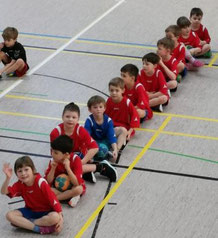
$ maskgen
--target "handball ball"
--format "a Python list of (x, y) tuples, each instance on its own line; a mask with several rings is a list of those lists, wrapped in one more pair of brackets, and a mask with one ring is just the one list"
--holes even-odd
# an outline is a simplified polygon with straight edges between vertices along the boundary
[(72, 184), (71, 184), (69, 176), (65, 174), (60, 174), (60, 175), (56, 177), (55, 182), (55, 188), (62, 192), (66, 190), (71, 188), (72, 186)]
[(97, 155), (99, 158), (105, 158), (107, 154), (109, 149), (107, 145), (103, 143), (99, 143), (98, 145), (99, 147), (99, 151)]

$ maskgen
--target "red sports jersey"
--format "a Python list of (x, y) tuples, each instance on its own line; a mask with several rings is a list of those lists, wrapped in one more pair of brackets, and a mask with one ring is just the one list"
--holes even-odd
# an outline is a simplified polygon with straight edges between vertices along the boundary
[(130, 99), (134, 106), (136, 106), (141, 109), (143, 110), (147, 110), (148, 112), (148, 119), (151, 119), (153, 115), (153, 113), (151, 109), (150, 110), (149, 102), (149, 98), (146, 92), (144, 87), (141, 83), (137, 82), (135, 82), (134, 86), (132, 89), (128, 89), (125, 85), (124, 97), (125, 96)]
[(185, 46), (192, 46), (194, 48), (202, 48), (202, 46), (200, 44), (200, 39), (196, 33), (192, 31), (191, 30), (189, 36), (187, 39), (183, 38), (180, 34), (180, 36), (178, 40), (180, 43), (184, 43)]
[[(178, 63), (178, 62), (175, 57), (171, 56), (171, 58), (167, 61), (163, 61), (163, 62), (168, 68), (169, 69), (174, 73), (175, 73), (177, 77), (178, 73), (177, 67)], [(167, 82), (168, 77), (169, 78), (162, 67), (159, 65), (158, 64), (158, 68), (161, 70), (165, 77), (165, 78)]]
[(131, 128), (136, 128), (140, 126), (140, 120), (137, 112), (131, 101), (124, 96), (120, 103), (115, 103), (113, 102), (111, 97), (109, 97), (106, 103), (106, 109), (105, 114), (107, 114), (113, 120), (114, 124), (115, 127), (120, 126), (124, 127), (128, 130)]
[(8, 195), (10, 198), (15, 197), (22, 196), (25, 202), (25, 206), (33, 211), (37, 212), (48, 211), (52, 211), (61, 212), (62, 210), (61, 206), (54, 193), (51, 189), (46, 180), (40, 176), (37, 172), (34, 183), (32, 186), (28, 186), (20, 181), (18, 181), (11, 186), (8, 187), (9, 194)]
[(146, 75), (144, 70), (142, 69), (140, 73), (139, 80), (143, 85), (146, 91), (151, 92), (160, 92), (165, 95), (166, 95), (169, 100), (168, 90), (167, 86), (166, 81), (163, 74), (160, 69), (155, 69), (155, 71), (153, 75), (152, 76), (148, 76)]
[[(76, 177), (80, 186), (81, 184), (83, 187), (83, 194), (85, 191), (85, 185), (84, 181), (82, 177), (82, 165), (80, 157), (75, 154), (71, 153), (70, 158), (70, 167), (72, 171)], [(66, 170), (63, 164), (64, 163), (58, 163), (58, 164), (55, 170), (54, 178), (55, 178), (59, 175), (64, 173), (67, 174)], [(49, 163), (48, 167), (45, 173), (45, 178), (47, 178), (47, 176), (49, 173), (51, 169), (51, 163), (53, 159), (51, 159)]]
[[(84, 127), (83, 127), (78, 124), (75, 127), (73, 132), (71, 136), (70, 134), (70, 137), (73, 141), (73, 145), (72, 152), (80, 152), (85, 156), (87, 152), (89, 149), (98, 148), (98, 146), (96, 142), (89, 134)], [(64, 127), (63, 123), (61, 123), (55, 128), (54, 128), (50, 134), (50, 140), (51, 142), (59, 136), (61, 135), (65, 135)]]
[(205, 41), (209, 44), (211, 40), (209, 33), (206, 27), (204, 27), (201, 23), (200, 26), (198, 30), (191, 30), (196, 33), (200, 39), (200, 40)]
[(172, 55), (178, 62), (181, 62), (185, 64), (185, 47), (183, 43), (179, 43), (177, 47), (173, 50)]

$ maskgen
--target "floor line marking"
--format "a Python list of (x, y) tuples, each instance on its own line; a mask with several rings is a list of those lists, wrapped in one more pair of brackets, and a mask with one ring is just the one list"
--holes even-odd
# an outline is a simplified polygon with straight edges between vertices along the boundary
[[(8, 98), (17, 99), (37, 101), (46, 102), (52, 103), (63, 104), (67, 104), (71, 102), (56, 100), (45, 99), (39, 98), (29, 97), (23, 96), (11, 95), (7, 95), (4, 97)], [(81, 106), (87, 106), (87, 104), (83, 103), (74, 102), (78, 105)]]
[[(40, 63), (30, 70), (26, 75), (29, 76), (31, 75), (40, 68), (53, 58), (74, 41), (100, 21), (109, 14), (115, 9), (123, 3), (125, 2), (125, 0), (121, 0), (118, 2), (109, 9), (104, 13), (96, 19), (81, 31), (73, 37), (66, 43), (60, 47), (53, 53), (45, 59)], [(5, 95), (16, 87), (22, 82), (23, 82), (23, 79), (18, 79), (18, 80), (0, 94), (0, 98), (4, 97)]]
[(218, 53), (216, 53), (209, 63), (208, 66), (209, 67), (213, 66), (213, 65), (216, 61), (218, 57)]
[(162, 124), (149, 141), (141, 151), (136, 157), (129, 167), (125, 171), (122, 175), (121, 177), (115, 184), (108, 194), (100, 204), (97, 208), (91, 215), (83, 226), (80, 230), (76, 235), (75, 238), (80, 238), (90, 225), (102, 209), (107, 203), (109, 200), (114, 194), (126, 178), (130, 173), (135, 166), (146, 152), (148, 149), (150, 147), (167, 125), (171, 119), (171, 117), (167, 117)]
[[(211, 140), (218, 140), (218, 137), (206, 136), (199, 135), (193, 134), (184, 133), (178, 132), (166, 131), (162, 131), (161, 134), (165, 134), (175, 136), (180, 136), (193, 138), (197, 138)], [(153, 129), (139, 128), (135, 128), (136, 131), (143, 131), (155, 133), (158, 130)]]

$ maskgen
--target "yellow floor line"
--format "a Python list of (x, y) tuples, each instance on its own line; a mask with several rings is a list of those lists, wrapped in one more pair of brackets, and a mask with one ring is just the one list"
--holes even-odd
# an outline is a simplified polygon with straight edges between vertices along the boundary
[[(57, 100), (44, 99), (31, 97), (20, 96), (12, 95), (7, 95), (4, 97), (15, 99), (29, 100), (34, 101), (48, 102), (51, 103), (66, 104), (71, 103), (69, 102)], [(88, 106), (84, 103), (81, 103), (75, 102), (77, 105), (82, 106)]]
[(153, 143), (164, 129), (167, 125), (171, 119), (171, 117), (167, 117), (160, 127), (155, 133), (149, 141), (137, 156), (131, 164), (125, 171), (120, 178), (115, 184), (108, 194), (100, 204), (97, 208), (88, 219), (81, 229), (76, 235), (75, 238), (79, 238), (82, 237), (83, 234), (91, 224), (96, 217), (102, 209), (108, 202), (109, 200), (114, 194), (130, 173), (135, 166), (146, 152)]
[(218, 55), (218, 53), (216, 53), (209, 63), (208, 66), (209, 67), (210, 67), (216, 62)]
[[(163, 131), (160, 133), (165, 134), (176, 136), (181, 136), (185, 137), (198, 138), (210, 140), (218, 140), (218, 137), (205, 136), (193, 134), (183, 133), (177, 132), (167, 131)], [(137, 128), (134, 130), (139, 131), (143, 131), (155, 133), (157, 130), (142, 128)]]
[(164, 116), (168, 116), (181, 118), (188, 119), (199, 120), (203, 121), (218, 122), (218, 119), (208, 118), (200, 117), (185, 115), (178, 114), (164, 113), (160, 113), (154, 112), (155, 115)]

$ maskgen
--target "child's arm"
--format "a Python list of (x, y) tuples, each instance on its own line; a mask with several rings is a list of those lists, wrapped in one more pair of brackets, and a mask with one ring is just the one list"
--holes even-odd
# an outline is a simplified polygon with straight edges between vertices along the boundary
[(53, 182), (54, 178), (55, 171), (57, 166), (57, 163), (56, 162), (52, 160), (51, 162), (50, 160), (49, 169), (50, 169), (47, 175), (46, 174), (46, 179), (49, 184), (51, 184)]
[(1, 70), (1, 73), (5, 72), (5, 70), (6, 72), (8, 68), (9, 68), (14, 64), (15, 64), (16, 61), (12, 59), (10, 63), (6, 64)]
[(7, 194), (9, 193), (8, 188), (9, 183), (12, 176), (12, 167), (11, 169), (9, 163), (5, 163), (3, 166), (3, 172), (5, 173), (6, 177), (6, 178), (1, 188), (1, 193), (3, 194)]
[(161, 58), (160, 56), (159, 66), (160, 65), (162, 67), (165, 72), (167, 76), (170, 80), (176, 80), (176, 74), (169, 69), (164, 63)]
[(134, 129), (132, 128), (130, 128), (127, 132), (127, 141), (129, 141), (132, 133)]
[(71, 182), (74, 186), (78, 186), (79, 184), (79, 183), (76, 176), (75, 175), (71, 169), (70, 165), (70, 161), (69, 158), (66, 158), (63, 162), (64, 165), (68, 175), (70, 178)]
[(113, 143), (112, 145), (111, 143), (111, 146), (113, 150), (113, 158), (116, 159), (117, 159), (118, 151), (117, 147), (117, 143)]
[(91, 150), (90, 148), (82, 160), (82, 164), (85, 165), (83, 164), (87, 164), (87, 162), (89, 162), (95, 155), (98, 151), (100, 149), (96, 148), (92, 148)]

